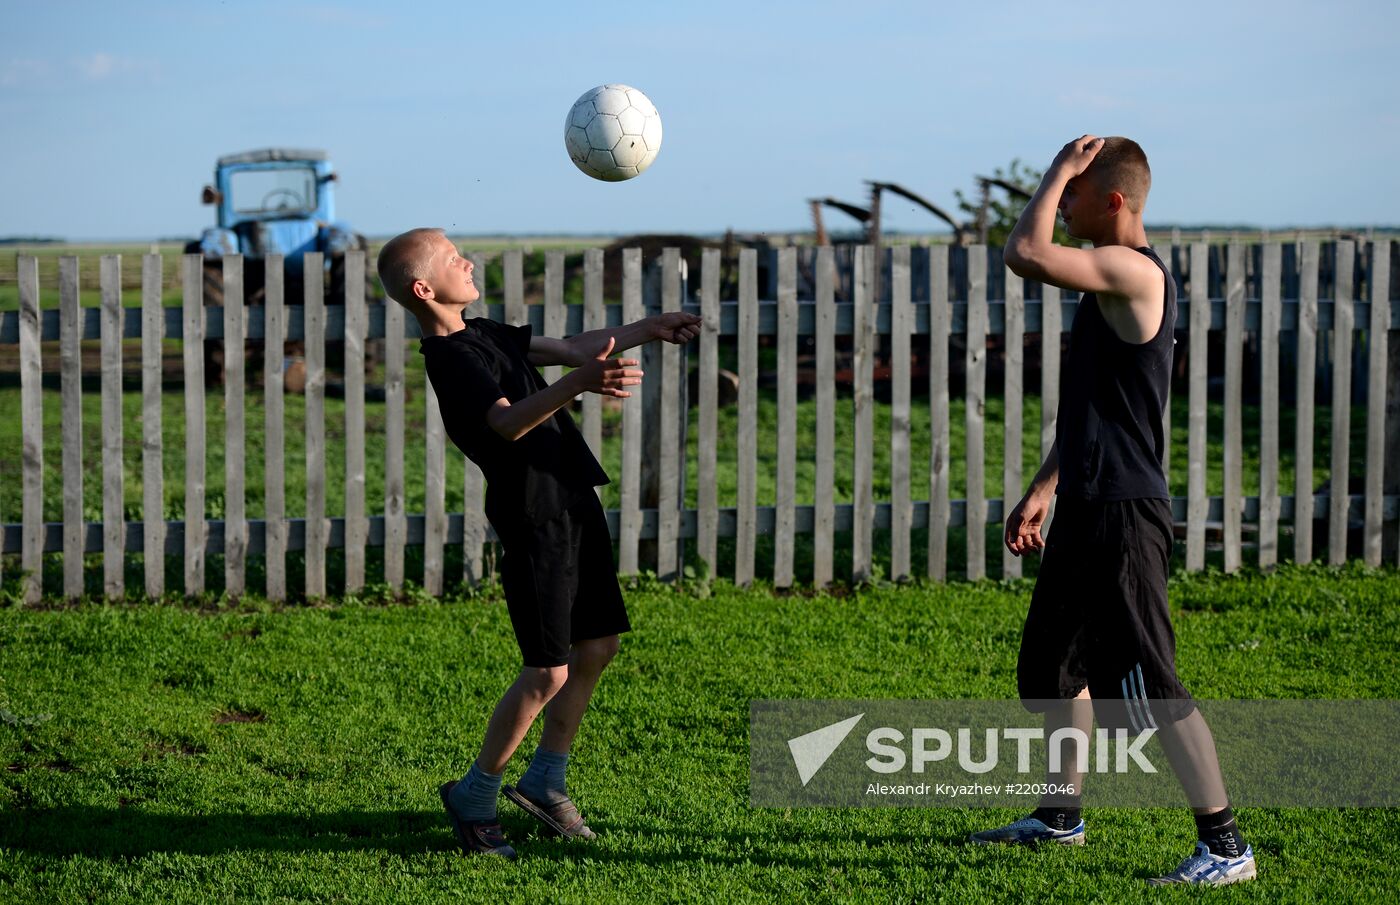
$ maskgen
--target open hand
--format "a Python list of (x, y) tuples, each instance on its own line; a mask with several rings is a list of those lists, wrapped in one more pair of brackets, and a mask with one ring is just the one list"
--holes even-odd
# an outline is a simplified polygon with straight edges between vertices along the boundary
[(1049, 513), (1049, 499), (1038, 494), (1028, 493), (1012, 510), (1006, 521), (1004, 540), (1009, 550), (1018, 557), (1027, 552), (1043, 549), (1045, 545), (1041, 530)]
[(1070, 178), (1076, 177), (1084, 172), (1103, 146), (1104, 139), (1086, 134), (1066, 144), (1057, 155), (1051, 165), (1051, 171), (1058, 170)]
[(701, 320), (699, 316), (677, 311), (654, 315), (649, 319), (655, 338), (676, 344), (684, 344), (699, 335)]
[(610, 337), (596, 356), (590, 359), (572, 373), (581, 382), (583, 390), (601, 395), (622, 398), (629, 398), (631, 393), (622, 387), (641, 385), (643, 372), (636, 369), (639, 361), (635, 359), (612, 359), (608, 357), (614, 346), (614, 339)]

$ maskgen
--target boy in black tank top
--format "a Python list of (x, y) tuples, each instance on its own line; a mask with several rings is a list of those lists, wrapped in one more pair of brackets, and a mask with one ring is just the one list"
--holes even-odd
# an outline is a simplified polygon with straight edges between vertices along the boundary
[[(1141, 215), (1151, 181), (1146, 156), (1134, 141), (1085, 135), (1066, 145), (1052, 163), (1007, 243), (1006, 265), (1021, 276), (1084, 293), (1074, 317), (1057, 420), (1055, 446), (1006, 522), (1005, 542), (1014, 555), (1043, 549), (1043, 561), (1025, 624), (1018, 664), (1018, 691), (1027, 708), (1045, 713), (1047, 735), (1071, 725), (1088, 735), (1095, 713), (1102, 726), (1157, 733), (1195, 814), (1199, 838), (1195, 851), (1173, 871), (1148, 882), (1221, 885), (1251, 879), (1257, 872), (1252, 850), (1241, 838), (1229, 804), (1210, 731), (1175, 671), (1175, 646), (1167, 598), (1168, 567), (1173, 543), (1170, 498), (1162, 467), (1166, 442), (1161, 421), (1168, 399), (1176, 305), (1175, 282), (1148, 245)], [(1046, 796), (1030, 817), (972, 836), (974, 842), (1083, 844), (1086, 837), (1079, 806), (1084, 776), (1071, 768), (1047, 777), (1050, 788), (1073, 788), (1072, 794)], [(1071, 236), (1094, 243), (1088, 250), (1055, 245), (1052, 236), (1057, 206)], [(1048, 542), (1040, 536), (1054, 496), (1059, 502)]]

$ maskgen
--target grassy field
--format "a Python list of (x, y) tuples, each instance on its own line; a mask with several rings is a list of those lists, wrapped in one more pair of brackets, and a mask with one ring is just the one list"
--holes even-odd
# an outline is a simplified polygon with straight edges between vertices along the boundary
[[(1173, 867), (1192, 845), (1192, 823), (1184, 811), (1090, 811), (1091, 845), (1076, 851), (985, 850), (963, 844), (969, 832), (1018, 815), (1010, 810), (939, 809), (759, 810), (748, 805), (747, 713), (751, 698), (1007, 698), (1014, 694), (1014, 662), (1029, 583), (879, 586), (834, 596), (774, 595), (762, 587), (742, 591), (721, 582), (676, 589), (642, 583), (628, 592), (635, 629), (601, 686), (572, 759), (571, 787), (601, 838), (587, 845), (542, 840), (521, 814), (502, 804), (506, 830), (523, 854), (516, 864), (460, 858), (436, 799), (435, 784), (464, 770), (482, 734), (488, 709), (518, 663), (504, 609), (493, 594), (404, 606), (352, 600), (327, 608), (273, 609), (248, 600), (238, 609), (85, 605), (69, 610), (0, 609), (0, 899), (16, 902), (281, 901), (953, 901), (1197, 901), (1188, 890), (1145, 891), (1142, 878)], [(1286, 568), (1276, 575), (1178, 577), (1172, 585), (1182, 676), (1202, 698), (1395, 698), (1400, 692), (1400, 578), (1395, 572)], [(1250, 810), (1239, 818), (1260, 859), (1260, 881), (1211, 893), (1219, 901), (1389, 901), (1400, 882), (1395, 810)]]

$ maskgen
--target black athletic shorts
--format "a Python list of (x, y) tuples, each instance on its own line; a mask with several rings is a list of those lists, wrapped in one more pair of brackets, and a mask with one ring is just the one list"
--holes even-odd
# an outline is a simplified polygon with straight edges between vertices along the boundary
[(1166, 500), (1147, 499), (1101, 502), (1059, 497), (1023, 633), (1018, 664), (1019, 695), (1031, 710), (1043, 710), (1047, 701), (1071, 699), (1088, 687), (1100, 725), (1141, 731), (1188, 716), (1195, 706), (1175, 670), (1175, 641), (1168, 608), (1167, 579), (1173, 540), (1170, 504)]
[(630, 625), (618, 581), (606, 517), (595, 494), (589, 492), (563, 512), (543, 524), (496, 527), (504, 549), (501, 572), (509, 615), (526, 667), (552, 667), (567, 664), (572, 643), (628, 632)]

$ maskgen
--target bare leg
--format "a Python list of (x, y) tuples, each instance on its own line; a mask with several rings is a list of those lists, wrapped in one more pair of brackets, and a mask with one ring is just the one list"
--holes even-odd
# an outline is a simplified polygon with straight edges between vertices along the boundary
[(1083, 795), (1084, 773), (1077, 768), (1081, 757), (1088, 761), (1087, 740), (1092, 736), (1093, 710), (1089, 691), (1086, 686), (1074, 699), (1045, 712), (1045, 729), (1047, 746), (1057, 730), (1073, 727), (1080, 731), (1087, 743), (1083, 746), (1075, 740), (1068, 740), (1056, 746), (1063, 754), (1058, 772), (1050, 772), (1047, 761), (1047, 783), (1053, 787), (1069, 786), (1075, 790), (1073, 794), (1057, 793), (1048, 793), (1039, 800), (1042, 807), (1068, 806), (1077, 807), (1079, 798)]
[(480, 769), (491, 774), (500, 775), (541, 710), (567, 685), (569, 666), (543, 668), (525, 667), (497, 705), (489, 722), (477, 763)]
[(1220, 812), (1229, 804), (1212, 734), (1199, 710), (1193, 710), (1191, 714), (1183, 719), (1163, 726), (1159, 731), (1159, 737), (1173, 770), (1181, 783), (1194, 812), (1200, 816)]
[(613, 636), (579, 642), (572, 648), (567, 681), (548, 704), (540, 745), (544, 749), (560, 753), (569, 751), (602, 671), (619, 651), (619, 636)]

